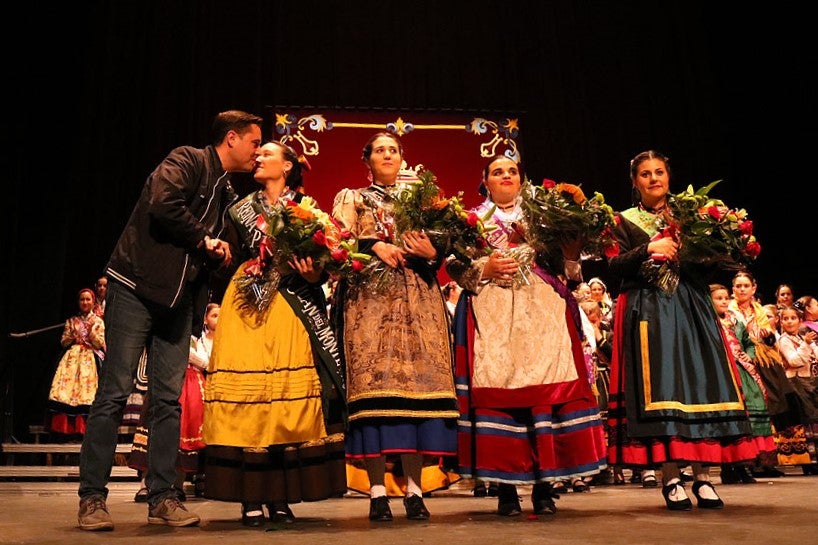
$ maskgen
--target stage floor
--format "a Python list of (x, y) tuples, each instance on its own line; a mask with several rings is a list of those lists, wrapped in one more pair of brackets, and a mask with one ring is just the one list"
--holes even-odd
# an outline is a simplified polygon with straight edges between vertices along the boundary
[(596, 486), (586, 493), (565, 493), (557, 502), (559, 512), (553, 516), (531, 517), (530, 487), (520, 487), (524, 515), (505, 519), (494, 514), (497, 498), (473, 498), (471, 491), (472, 482), (464, 480), (424, 500), (432, 515), (429, 521), (407, 521), (401, 499), (392, 499), (393, 523), (370, 523), (367, 518), (369, 498), (353, 493), (340, 499), (292, 505), (297, 521), (288, 525), (268, 524), (257, 529), (241, 526), (239, 505), (191, 497), (185, 504), (203, 518), (200, 527), (174, 528), (146, 524), (147, 506), (133, 502), (138, 482), (112, 482), (108, 505), (116, 526), (112, 532), (87, 532), (77, 529), (77, 482), (0, 482), (0, 544), (92, 544), (153, 545), (160, 543), (200, 545), (274, 545), (330, 543), (334, 545), (405, 545), (438, 544), (452, 545), (509, 544), (657, 545), (752, 544), (801, 545), (815, 543), (818, 526), (818, 476), (804, 476), (799, 469), (789, 469), (785, 477), (762, 479), (756, 484), (720, 485), (718, 476), (712, 479), (727, 506), (719, 511), (695, 509), (688, 512), (668, 512), (658, 488), (646, 489), (637, 484)]

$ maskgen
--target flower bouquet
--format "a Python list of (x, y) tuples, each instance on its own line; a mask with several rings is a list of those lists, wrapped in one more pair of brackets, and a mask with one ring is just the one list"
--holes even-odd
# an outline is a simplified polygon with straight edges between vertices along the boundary
[(596, 191), (589, 200), (579, 185), (567, 183), (558, 183), (545, 178), (541, 186), (534, 186), (528, 179), (523, 183), (522, 194), (523, 227), (527, 241), (539, 252), (558, 253), (563, 245), (580, 239), (582, 245), (581, 254), (584, 259), (599, 259), (619, 255), (619, 246), (613, 232), (616, 222), (612, 208), (606, 203), (602, 194)]
[[(656, 254), (649, 257), (640, 267), (640, 275), (649, 283), (657, 287), (664, 292), (669, 295), (673, 294), (678, 287), (679, 279), (679, 260), (667, 260), (665, 256)], [(668, 215), (664, 215), (658, 220), (662, 229), (651, 238), (651, 241), (669, 237), (678, 240), (679, 236), (678, 226)]]
[(299, 203), (291, 200), (270, 207), (256, 208), (255, 230), (260, 239), (257, 244), (257, 255), (246, 264), (243, 275), (236, 278), (237, 288), (240, 297), (260, 311), (265, 310), (271, 301), (283, 275), (295, 272), (289, 263), (293, 257), (303, 258), (311, 257), (316, 266), (323, 269), (333, 276), (339, 276), (362, 270), (371, 256), (357, 252), (357, 242), (348, 230), (342, 230), (336, 221), (325, 212), (315, 206), (315, 201), (310, 197), (304, 197)]
[(753, 234), (753, 222), (749, 220), (746, 210), (730, 208), (721, 200), (710, 197), (709, 192), (722, 180), (717, 180), (697, 190), (690, 186), (683, 192), (673, 195), (668, 201), (668, 207), (679, 230), (680, 252), (680, 261), (698, 263), (731, 260), (741, 265), (747, 265), (758, 257), (762, 248)]
[(462, 201), (463, 193), (447, 198), (442, 190), (437, 184), (437, 179), (431, 170), (423, 170), (417, 174), (418, 181), (403, 182), (395, 195), (394, 212), (396, 236), (399, 240), (401, 234), (410, 231), (424, 231), (438, 250), (446, 254), (453, 254), (459, 259), (468, 261), (490, 253), (485, 235), (487, 228), (484, 224), (484, 219), (464, 208)]
[(679, 242), (678, 260), (670, 262), (659, 256), (652, 256), (642, 267), (643, 278), (671, 295), (679, 284), (679, 264), (689, 263), (701, 265), (715, 265), (725, 269), (737, 269), (755, 260), (760, 253), (761, 247), (753, 233), (753, 222), (749, 220), (746, 210), (730, 208), (721, 200), (710, 197), (709, 193), (721, 180), (717, 180), (697, 190), (690, 186), (682, 193), (668, 195), (668, 213), (660, 216), (660, 231), (654, 238), (671, 236)]
[[(402, 234), (411, 231), (424, 231), (441, 256), (453, 254), (459, 259), (467, 262), (492, 252), (484, 235), (491, 229), (483, 223), (492, 214), (493, 210), (484, 218), (465, 209), (462, 202), (462, 192), (452, 197), (445, 197), (432, 171), (423, 169), (417, 175), (417, 180), (399, 180), (393, 196), (393, 214), (387, 218), (376, 214), (376, 229), (384, 240), (398, 245), (402, 245)], [(397, 273), (378, 259), (373, 259), (358, 273), (349, 279), (354, 282), (366, 284), (368, 288), (377, 292), (382, 291), (392, 283), (392, 275)], [(378, 213), (384, 209), (378, 206)]]

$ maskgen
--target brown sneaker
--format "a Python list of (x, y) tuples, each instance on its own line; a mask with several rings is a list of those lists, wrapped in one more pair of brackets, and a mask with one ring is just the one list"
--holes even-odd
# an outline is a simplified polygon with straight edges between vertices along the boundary
[(78, 518), (79, 525), (82, 530), (95, 531), (114, 530), (114, 524), (108, 511), (105, 499), (101, 496), (92, 496), (80, 500)]
[(176, 527), (182, 527), (198, 525), (200, 521), (200, 517), (196, 514), (188, 511), (178, 497), (174, 495), (163, 499), (154, 506), (149, 508), (148, 523), (155, 524), (166, 525)]

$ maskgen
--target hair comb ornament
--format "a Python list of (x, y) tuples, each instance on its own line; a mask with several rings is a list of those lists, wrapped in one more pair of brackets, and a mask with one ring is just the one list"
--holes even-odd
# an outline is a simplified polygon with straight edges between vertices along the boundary
[(311, 166), (306, 157), (302, 154), (303, 155), (299, 155), (297, 159), (301, 166), (303, 170), (309, 171), (311, 170)]

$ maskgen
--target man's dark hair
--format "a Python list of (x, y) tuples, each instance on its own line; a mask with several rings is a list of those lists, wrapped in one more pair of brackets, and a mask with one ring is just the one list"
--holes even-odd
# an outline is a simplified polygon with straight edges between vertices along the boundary
[(228, 132), (232, 130), (241, 135), (245, 134), (251, 125), (257, 125), (261, 128), (264, 121), (262, 117), (239, 110), (228, 110), (217, 114), (212, 124), (213, 144), (217, 145), (223, 142)]

